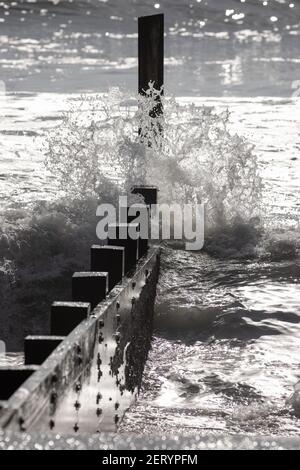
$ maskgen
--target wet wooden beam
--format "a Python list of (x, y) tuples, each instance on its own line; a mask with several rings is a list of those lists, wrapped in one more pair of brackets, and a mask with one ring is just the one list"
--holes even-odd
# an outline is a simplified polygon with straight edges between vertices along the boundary
[(108, 273), (108, 277), (109, 291), (111, 291), (122, 279), (125, 273), (125, 248), (118, 246), (103, 246), (93, 245), (91, 248), (91, 271), (103, 271)]
[(31, 367), (24, 366), (20, 367), (0, 367), (0, 400), (8, 400), (14, 393), (18, 388), (22, 386), (25, 382), (39, 367)]
[(50, 321), (51, 327), (51, 335), (58, 336), (68, 336), (71, 332), (75, 328), (83, 321), (89, 317), (91, 311), (91, 307), (90, 303), (80, 302), (53, 302), (51, 309), (51, 317)]
[(153, 205), (157, 205), (158, 201), (158, 188), (155, 186), (147, 186), (143, 185), (145, 186), (133, 186), (131, 189), (132, 194), (135, 194), (140, 195), (144, 198), (145, 204), (149, 206)]
[(130, 225), (134, 226), (138, 229), (138, 224), (131, 224), (120, 223), (118, 224), (110, 224), (108, 230), (108, 239), (107, 241), (109, 246), (121, 246), (125, 248), (125, 273), (129, 272), (136, 264), (138, 259), (139, 251), (139, 239), (135, 240), (129, 237), (129, 231)]
[(139, 84), (139, 94), (145, 94), (150, 81), (154, 82), (154, 88), (159, 89), (164, 85), (164, 15), (161, 14), (138, 18), (138, 40)]
[(78, 272), (74, 274), (72, 280), (72, 300), (80, 302), (89, 302), (91, 305), (92, 310), (106, 297), (108, 290), (108, 272)]
[[(116, 417), (119, 421), (128, 407), (128, 393), (135, 389), (137, 381), (141, 380), (142, 368), (148, 346), (145, 342), (145, 334), (149, 341), (152, 335), (152, 323), (157, 280), (158, 281), (160, 252), (159, 248), (152, 247), (149, 251), (147, 257), (140, 260), (132, 277), (124, 279), (95, 309), (92, 315), (88, 315), (89, 305), (85, 309), (82, 322), (66, 337), (40, 367), (36, 366), (0, 370), (0, 415), (0, 429), (19, 432), (29, 430), (52, 429), (54, 419), (56, 430), (60, 416), (51, 414), (62, 403), (68, 392), (73, 394), (73, 385), (82, 373), (82, 381), (87, 380), (86, 386), (89, 387), (88, 370), (92, 374), (93, 380), (97, 380), (93, 367), (97, 368), (99, 360), (106, 361), (110, 358), (110, 367), (113, 375), (106, 374), (104, 383), (101, 378), (102, 390), (107, 380), (111, 380), (115, 388), (111, 390), (103, 389), (103, 394), (108, 393), (106, 402), (110, 404), (109, 398), (111, 393), (116, 392), (120, 398), (117, 408), (105, 405), (102, 410), (107, 420), (101, 424), (103, 430), (116, 429)], [(72, 309), (72, 302), (56, 302), (52, 308), (59, 321), (68, 314), (76, 314), (77, 310)], [(115, 381), (120, 367), (124, 367), (124, 355), (125, 347), (127, 356), (126, 369), (126, 392), (124, 396), (124, 403), (122, 406), (124, 383)], [(77, 309), (81, 306), (77, 303)]]
[(64, 339), (64, 336), (29, 336), (25, 338), (24, 346), (25, 358), (25, 365), (41, 365), (48, 357), (59, 345)]

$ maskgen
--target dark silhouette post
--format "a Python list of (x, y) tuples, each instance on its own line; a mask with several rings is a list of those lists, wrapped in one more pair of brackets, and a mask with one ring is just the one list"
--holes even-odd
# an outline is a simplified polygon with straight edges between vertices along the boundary
[(139, 94), (144, 94), (148, 88), (149, 82), (154, 82), (154, 87), (159, 90), (164, 85), (164, 15), (162, 14), (152, 16), (140, 17), (138, 21), (138, 35), (139, 75)]
[[(164, 78), (164, 14), (140, 17), (138, 23), (138, 35), (139, 39), (138, 44), (139, 68), (139, 95), (145, 96), (151, 82), (154, 89), (161, 93), (154, 93), (154, 100), (153, 107), (149, 112), (149, 116), (154, 119), (160, 117), (163, 113), (163, 106), (161, 96), (163, 92)], [(149, 128), (139, 129), (139, 134), (144, 142), (148, 142), (148, 146), (151, 147), (153, 143), (153, 139), (162, 135), (163, 131), (161, 119), (154, 122), (152, 122)]]
[(91, 312), (91, 304), (88, 302), (53, 302), (51, 309), (50, 325), (51, 335), (56, 336), (67, 336), (82, 322), (88, 318)]
[(46, 360), (52, 353), (61, 343), (65, 338), (64, 336), (27, 336), (24, 343), (25, 365), (42, 365)]
[(103, 246), (93, 245), (91, 249), (91, 271), (102, 272), (108, 272), (109, 291), (111, 291), (122, 279), (125, 273), (125, 248), (118, 246)]

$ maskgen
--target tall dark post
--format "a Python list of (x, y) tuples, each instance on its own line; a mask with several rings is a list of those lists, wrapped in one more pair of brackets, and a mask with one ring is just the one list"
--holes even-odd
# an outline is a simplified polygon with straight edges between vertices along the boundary
[(139, 94), (144, 94), (148, 87), (150, 81), (154, 82), (154, 87), (159, 90), (164, 85), (164, 15), (161, 14), (150, 16), (140, 17), (138, 21), (138, 27), (139, 39), (138, 43), (139, 65)]

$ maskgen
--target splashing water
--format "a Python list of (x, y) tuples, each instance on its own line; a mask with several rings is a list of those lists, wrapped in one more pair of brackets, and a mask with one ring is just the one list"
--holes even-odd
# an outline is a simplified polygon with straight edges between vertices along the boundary
[[(132, 184), (145, 183), (156, 184), (161, 190), (161, 200), (165, 202), (176, 202), (205, 201), (207, 206), (207, 222), (223, 227), (225, 222), (229, 224), (241, 215), (248, 217), (258, 210), (261, 185), (256, 158), (245, 138), (231, 135), (227, 128), (228, 112), (218, 114), (212, 109), (190, 105), (181, 105), (173, 98), (166, 98), (151, 85), (146, 96), (137, 98), (115, 89), (103, 96), (83, 97), (75, 102), (64, 116), (62, 124), (48, 135), (46, 164), (57, 185), (57, 201), (39, 203), (23, 209), (10, 208), (1, 213), (2, 220), (0, 236), (1, 264), (1, 285), (2, 309), (1, 324), (2, 338), (8, 342), (8, 347), (21, 348), (24, 334), (44, 334), (48, 327), (48, 310), (52, 300), (68, 298), (68, 284), (65, 279), (75, 270), (88, 266), (88, 246), (95, 241), (96, 209), (99, 202), (111, 202), (116, 205), (118, 194), (128, 193)], [(164, 115), (152, 115), (159, 99), (162, 104)], [(78, 253), (75, 260), (73, 252)]]
[[(219, 257), (259, 257), (263, 259), (289, 259), (296, 255), (299, 245), (297, 227), (282, 230), (270, 216), (266, 217), (269, 211), (263, 198), (263, 186), (257, 157), (251, 144), (243, 137), (229, 131), (229, 111), (216, 112), (215, 108), (181, 103), (173, 97), (164, 97), (163, 90), (157, 91), (151, 85), (145, 96), (136, 97), (115, 88), (105, 95), (79, 99), (64, 117), (63, 125), (51, 133), (48, 140), (49, 149), (47, 159), (47, 166), (69, 199), (91, 197), (103, 200), (103, 196), (110, 198), (121, 193), (129, 193), (133, 184), (154, 184), (160, 188), (160, 202), (184, 204), (194, 202), (205, 202), (206, 252)], [(164, 114), (155, 112), (159, 103)]]
[(88, 247), (95, 242), (96, 210), (97, 203), (93, 199), (79, 200), (68, 200), (64, 199), (51, 203), (39, 203), (32, 207), (21, 210), (14, 209), (6, 210), (1, 219), (0, 240), (0, 277), (1, 309), (0, 323), (1, 339), (5, 341), (8, 352), (22, 350), (24, 337), (30, 334), (49, 334), (49, 307), (56, 298), (63, 300), (70, 298), (70, 280), (73, 273), (88, 265), (89, 253)]
[[(298, 420), (291, 413), (287, 399), (296, 381), (298, 324), (297, 309), (292, 303), (284, 311), (285, 289), (297, 296), (298, 268), (294, 264), (299, 246), (295, 230), (280, 230), (263, 219), (263, 188), (257, 160), (252, 147), (244, 138), (230, 133), (228, 127), (228, 112), (217, 113), (213, 108), (180, 104), (173, 98), (166, 98), (152, 88), (146, 97), (135, 98), (115, 89), (103, 96), (79, 99), (64, 117), (63, 124), (48, 137), (47, 167), (57, 181), (57, 201), (36, 206), (30, 214), (14, 210), (6, 211), (1, 236), (1, 251), (4, 255), (1, 273), (1, 294), (3, 299), (15, 299), (3, 304), (3, 311), (23, 325), (14, 344), (18, 348), (25, 333), (44, 333), (46, 312), (54, 298), (65, 300), (69, 290), (64, 281), (74, 270), (87, 264), (87, 248), (93, 240), (95, 229), (95, 210), (99, 201), (117, 203), (117, 196), (129, 190), (133, 183), (149, 183), (159, 185), (162, 202), (178, 202), (205, 201), (207, 208), (206, 252), (215, 256), (189, 254), (169, 248), (164, 251), (163, 273), (157, 304), (157, 334), (145, 379), (146, 392), (137, 408), (132, 411), (124, 425), (125, 430), (150, 429), (149, 421), (164, 431), (180, 426), (184, 429), (228, 430), (235, 432), (281, 433), (295, 434)], [(260, 298), (270, 304), (270, 298), (275, 299), (272, 312), (261, 301), (258, 313), (253, 307)], [(162, 103), (164, 114), (153, 117), (159, 99)], [(273, 335), (277, 336), (278, 354), (274, 353)], [(290, 402), (297, 408), (298, 389)], [(287, 344), (292, 345), (290, 353), (283, 356)], [(16, 337), (16, 331), (6, 331), (7, 336)], [(245, 258), (243, 262), (235, 262), (233, 258)], [(268, 375), (263, 374), (266, 367), (270, 369)], [(175, 406), (170, 409), (170, 396)], [(242, 372), (250, 367), (249, 375)], [(224, 256), (231, 260), (223, 263)]]
[[(156, 184), (160, 189), (162, 202), (173, 203), (206, 202), (207, 221), (208, 225), (223, 225), (230, 222), (237, 217), (248, 218), (258, 214), (262, 187), (258, 169), (258, 163), (252, 147), (245, 138), (230, 133), (228, 129), (229, 111), (217, 114), (212, 108), (178, 103), (174, 97), (167, 98), (151, 84), (145, 96), (134, 97), (124, 94), (118, 89), (111, 90), (107, 95), (83, 99), (65, 115), (63, 124), (50, 135), (47, 165), (58, 181), (60, 186), (70, 193), (81, 197), (87, 195), (100, 196), (116, 184), (118, 175), (119, 191), (129, 192), (132, 184)], [(158, 101), (164, 113), (156, 113)]]
[[(259, 213), (262, 186), (256, 156), (246, 139), (230, 133), (228, 129), (228, 112), (216, 113), (214, 109), (201, 106), (179, 104), (174, 98), (166, 98), (151, 85), (146, 96), (137, 98), (114, 89), (102, 96), (86, 97), (76, 100), (64, 116), (62, 124), (48, 135), (46, 166), (57, 182), (57, 200), (51, 203), (40, 203), (29, 210), (11, 209), (2, 213), (1, 242), (1, 293), (3, 299), (14, 299), (8, 302), (3, 301), (3, 318), (20, 317), (21, 331), (11, 331), (13, 322), (5, 321), (2, 327), (4, 337), (15, 338), (12, 342), (14, 347), (20, 345), (25, 333), (44, 333), (49, 305), (55, 297), (63, 299), (67, 295), (68, 289), (63, 277), (78, 267), (87, 266), (87, 246), (95, 241), (96, 207), (99, 202), (111, 202), (117, 205), (117, 195), (128, 192), (133, 184), (144, 183), (156, 184), (160, 189), (160, 201), (181, 203), (206, 201), (207, 233), (206, 250), (216, 256), (254, 256), (261, 236), (261, 228), (258, 220), (253, 217)], [(163, 115), (152, 115), (159, 99), (164, 111)], [(73, 256), (74, 250), (79, 254), (75, 260)], [(31, 321), (26, 315), (31, 310)]]

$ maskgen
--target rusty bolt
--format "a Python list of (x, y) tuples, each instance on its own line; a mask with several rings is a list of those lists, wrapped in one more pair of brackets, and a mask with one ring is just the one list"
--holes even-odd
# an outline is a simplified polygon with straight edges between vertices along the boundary
[(51, 378), (51, 383), (54, 384), (58, 382), (58, 378), (56, 374), (53, 374)]
[(103, 335), (104, 334), (100, 333), (99, 338), (99, 344), (103, 343), (104, 339)]
[(55, 403), (57, 399), (57, 394), (56, 392), (52, 392), (50, 396), (50, 402), (51, 404), (55, 404)]
[(96, 399), (96, 404), (98, 405), (100, 402), (102, 398), (102, 395), (99, 393), (98, 392)]
[(75, 410), (78, 411), (80, 410), (81, 406), (81, 405), (77, 400), (74, 405)]
[(24, 425), (25, 423), (25, 421), (21, 416), (18, 421), (19, 423), (19, 427), (21, 432), (27, 431), (26, 430), (26, 429)]
[(101, 358), (100, 353), (98, 353), (97, 358), (97, 363), (98, 369), (102, 364), (102, 362)]

